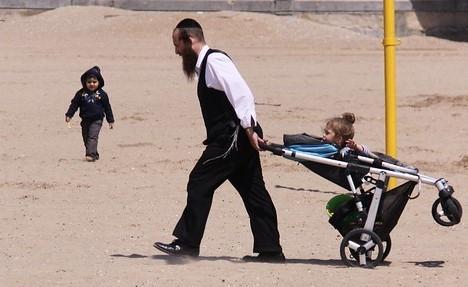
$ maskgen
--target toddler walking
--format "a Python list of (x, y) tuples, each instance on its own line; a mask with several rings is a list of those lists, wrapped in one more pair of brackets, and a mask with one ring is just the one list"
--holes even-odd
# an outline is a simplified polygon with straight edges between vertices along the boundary
[(99, 133), (102, 126), (104, 115), (109, 125), (109, 129), (113, 128), (114, 119), (112, 110), (107, 93), (102, 88), (104, 85), (104, 80), (98, 66), (94, 66), (83, 74), (81, 77), (82, 88), (77, 91), (65, 115), (65, 120), (68, 124), (79, 107), (80, 110), (79, 115), (82, 119), (81, 124), (83, 141), (86, 151), (84, 160), (92, 162), (99, 159), (99, 154), (97, 149)]

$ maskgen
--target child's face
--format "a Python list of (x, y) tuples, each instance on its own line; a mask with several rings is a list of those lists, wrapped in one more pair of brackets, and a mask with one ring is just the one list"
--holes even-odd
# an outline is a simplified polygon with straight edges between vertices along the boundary
[(86, 80), (86, 85), (87, 89), (93, 92), (96, 91), (99, 85), (99, 81), (94, 77), (91, 77)]
[(340, 140), (336, 135), (334, 131), (329, 128), (325, 128), (324, 131), (322, 138), (324, 141), (337, 144), (340, 144)]

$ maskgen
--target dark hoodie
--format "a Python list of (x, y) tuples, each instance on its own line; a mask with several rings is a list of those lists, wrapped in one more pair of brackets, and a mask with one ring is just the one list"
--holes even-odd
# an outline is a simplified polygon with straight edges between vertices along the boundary
[[(77, 92), (72, 100), (68, 110), (65, 115), (68, 117), (72, 118), (77, 109), (80, 108), (79, 116), (84, 120), (94, 121), (97, 120), (102, 120), (105, 116), (108, 123), (113, 123), (114, 119), (111, 107), (107, 93), (102, 88), (104, 85), (104, 80), (100, 72), (100, 68), (97, 66), (94, 67), (85, 72), (81, 77), (81, 82), (83, 87), (79, 90)], [(99, 81), (98, 87), (95, 92), (89, 91), (86, 87), (86, 80), (91, 76), (95, 77)]]

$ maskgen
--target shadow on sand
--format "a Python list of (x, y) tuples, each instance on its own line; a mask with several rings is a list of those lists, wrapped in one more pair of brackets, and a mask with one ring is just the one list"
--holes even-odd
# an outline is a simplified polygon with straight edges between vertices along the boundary
[(332, 194), (341, 194), (340, 192), (328, 191), (323, 191), (316, 189), (304, 188), (300, 188), (279, 185), (275, 185), (275, 188), (282, 189), (286, 189), (296, 191), (303, 191), (315, 193)]
[(155, 260), (159, 260), (166, 261), (167, 264), (172, 265), (181, 265), (199, 261), (223, 261), (238, 262), (242, 262), (240, 258), (225, 256), (202, 256), (196, 257), (182, 256), (164, 255), (166, 254), (158, 255), (143, 255), (134, 253), (129, 255), (119, 254), (114, 254), (110, 257), (116, 257), (132, 259), (140, 259), (147, 258)]
[[(253, 263), (254, 264), (273, 264), (277, 265), (286, 264), (301, 264), (323, 266), (328, 266), (338, 268), (349, 268), (342, 260), (338, 259), (301, 259), (287, 258), (285, 263), (252, 262), (247, 262), (242, 260), (242, 258), (227, 256), (200, 256), (195, 258), (186, 256), (175, 256), (162, 254), (160, 255), (143, 255), (134, 253), (129, 255), (119, 254), (109, 255), (114, 258), (141, 259), (146, 258), (154, 260), (158, 260), (165, 261), (169, 265), (180, 265), (189, 264), (194, 262), (205, 261), (228, 261), (232, 263), (241, 264)], [(389, 266), (392, 262), (384, 261), (378, 266)], [(423, 262), (415, 262), (417, 266), (418, 264), (423, 265)], [(434, 266), (424, 266), (427, 267), (436, 267)]]
[(439, 260), (436, 260), (432, 261), (411, 261), (407, 263), (412, 263), (416, 265), (417, 266), (425, 267), (430, 268), (438, 268), (445, 267), (442, 265), (446, 262), (445, 261)]

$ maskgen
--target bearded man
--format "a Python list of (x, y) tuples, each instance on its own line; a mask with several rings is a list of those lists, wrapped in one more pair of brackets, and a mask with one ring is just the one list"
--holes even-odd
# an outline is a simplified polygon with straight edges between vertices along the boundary
[(172, 243), (167, 244), (159, 242), (154, 243), (154, 248), (171, 255), (183, 255), (197, 257), (215, 190), (228, 179), (240, 195), (250, 218), (250, 224), (254, 240), (253, 251), (258, 256), (246, 256), (242, 259), (249, 261), (272, 262), (284, 262), (285, 258), (279, 240), (276, 210), (264, 183), (259, 156), (260, 146), (266, 142), (262, 139), (262, 130), (257, 120), (253, 95), (232, 61), (226, 53), (209, 48), (205, 41), (202, 28), (198, 22), (192, 19), (182, 19), (175, 28), (172, 36), (176, 54), (182, 57), (183, 71), (189, 80), (193, 80), (197, 74), (198, 80), (197, 92), (207, 136), (203, 143), (206, 147), (200, 158), (191, 172), (187, 186), (187, 203), (182, 215), (174, 229), (173, 234), (176, 238)]

